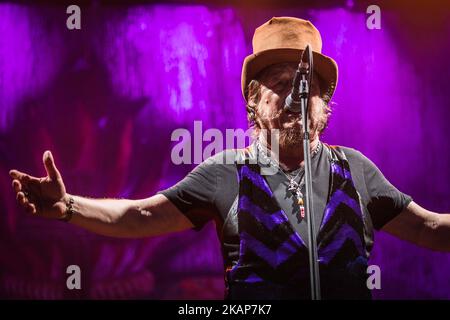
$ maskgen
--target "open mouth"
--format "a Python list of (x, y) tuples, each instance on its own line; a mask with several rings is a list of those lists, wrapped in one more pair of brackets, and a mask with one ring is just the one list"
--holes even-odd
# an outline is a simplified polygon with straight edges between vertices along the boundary
[(284, 112), (281, 118), (283, 122), (293, 123), (297, 123), (301, 124), (301, 116), (299, 113), (285, 112)]

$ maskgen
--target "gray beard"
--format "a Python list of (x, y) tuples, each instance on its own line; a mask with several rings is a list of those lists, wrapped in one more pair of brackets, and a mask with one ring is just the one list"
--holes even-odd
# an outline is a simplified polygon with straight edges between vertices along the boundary
[[(270, 130), (265, 128), (268, 128), (267, 121), (278, 121), (279, 133), (279, 141), (278, 139), (279, 152), (282, 154), (292, 156), (301, 156), (303, 153), (303, 147), (302, 143), (303, 141), (304, 131), (301, 125), (296, 125), (286, 128), (281, 128), (282, 121), (289, 121), (285, 116), (285, 109), (281, 109), (269, 119), (258, 119), (259, 125), (262, 128), (268, 130), (269, 136), (267, 141), (270, 143), (272, 140), (270, 136)], [(310, 121), (310, 127), (312, 124)], [(310, 129), (310, 134), (312, 134), (311, 131)]]
[[(302, 142), (304, 132), (298, 127), (292, 127), (288, 128), (278, 129), (278, 151), (280, 155), (292, 157), (297, 157), (303, 155), (303, 146)], [(273, 137), (271, 135), (268, 129), (265, 134), (269, 133), (268, 137), (263, 135), (262, 141), (264, 141), (263, 144), (272, 149), (271, 145)]]
[(299, 128), (297, 127), (293, 127), (291, 128), (281, 129), (279, 135), (279, 144), (280, 150), (291, 153), (292, 152), (299, 151), (295, 149), (297, 149), (301, 148), (302, 144), (303, 130), (299, 130)]

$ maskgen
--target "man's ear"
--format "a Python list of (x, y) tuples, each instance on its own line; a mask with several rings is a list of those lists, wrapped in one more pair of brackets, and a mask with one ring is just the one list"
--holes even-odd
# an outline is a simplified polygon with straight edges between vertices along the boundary
[(247, 88), (248, 95), (246, 96), (248, 97), (247, 102), (246, 109), (247, 107), (247, 116), (250, 123), (256, 123), (256, 121), (257, 117), (256, 117), (258, 110), (257, 111), (258, 106), (261, 96), (261, 84), (256, 80), (252, 80), (249, 84)]

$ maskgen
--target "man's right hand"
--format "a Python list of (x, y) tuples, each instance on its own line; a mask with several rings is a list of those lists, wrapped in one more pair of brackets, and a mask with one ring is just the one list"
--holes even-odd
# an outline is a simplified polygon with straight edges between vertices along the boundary
[(139, 200), (119, 199), (92, 199), (67, 194), (61, 175), (56, 167), (51, 153), (47, 150), (42, 157), (47, 174), (46, 177), (39, 178), (11, 169), (10, 174), (13, 179), (12, 185), (16, 193), (16, 197), (19, 203), (27, 212), (48, 218), (59, 219), (66, 217), (67, 204), (70, 198), (74, 199), (72, 207), (74, 213), (70, 220), (74, 224), (101, 235), (125, 238), (137, 238), (160, 235), (185, 230), (193, 227), (192, 222), (167, 198), (163, 195), (158, 194), (148, 198)]
[(28, 212), (34, 215), (57, 219), (65, 216), (67, 196), (64, 184), (61, 175), (55, 165), (54, 160), (50, 151), (46, 151), (43, 155), (43, 162), (48, 176), (39, 178), (28, 175), (17, 170), (10, 170), (9, 174), (13, 178), (12, 185), (16, 194), (16, 198), (19, 204)]

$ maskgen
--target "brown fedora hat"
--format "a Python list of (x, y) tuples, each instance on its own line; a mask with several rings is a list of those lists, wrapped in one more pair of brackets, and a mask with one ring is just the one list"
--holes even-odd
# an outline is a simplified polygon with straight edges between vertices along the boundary
[(321, 54), (322, 46), (322, 40), (319, 32), (310, 21), (291, 17), (274, 17), (256, 29), (252, 40), (253, 50), (253, 54), (246, 57), (243, 63), (241, 82), (243, 96), (247, 101), (247, 89), (248, 85), (262, 70), (271, 65), (280, 63), (291, 62), (299, 62), (301, 54), (308, 44), (312, 47), (313, 55), (314, 71), (319, 75), (320, 81), (320, 86), (322, 95), (327, 95), (331, 98), (335, 90), (338, 78), (338, 68), (336, 62), (330, 57)]

